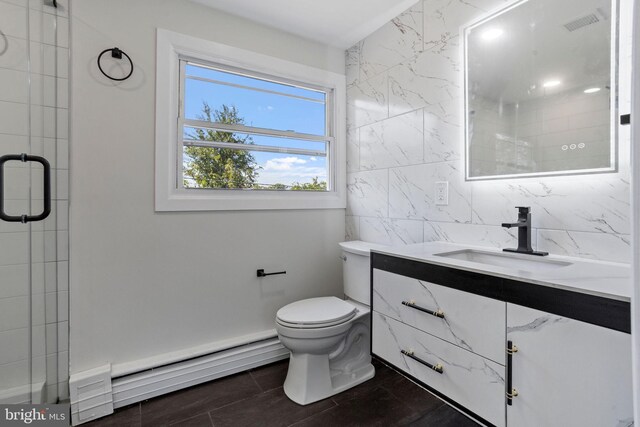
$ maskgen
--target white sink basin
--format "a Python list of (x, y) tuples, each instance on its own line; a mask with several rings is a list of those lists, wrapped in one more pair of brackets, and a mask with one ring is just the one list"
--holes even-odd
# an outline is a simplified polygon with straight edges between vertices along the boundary
[(522, 254), (506, 253), (501, 253), (469, 249), (433, 254), (437, 256), (482, 264), (530, 271), (555, 269), (565, 267), (573, 263), (564, 261), (554, 260), (540, 256)]

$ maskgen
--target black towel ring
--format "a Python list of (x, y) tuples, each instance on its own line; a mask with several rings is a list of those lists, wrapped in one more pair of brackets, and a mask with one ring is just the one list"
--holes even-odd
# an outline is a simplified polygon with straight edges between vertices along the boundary
[[(130, 57), (123, 51), (116, 47), (112, 48), (106, 49), (100, 53), (97, 60), (97, 64), (99, 69), (102, 73), (104, 75), (108, 78), (115, 81), (123, 81), (129, 78), (132, 74), (134, 70), (134, 66), (132, 61)], [(123, 54), (127, 58), (130, 64), (130, 71), (125, 77), (119, 78), (115, 78), (109, 75), (102, 69), (100, 61), (103, 55), (108, 52), (111, 52), (111, 57), (118, 59), (122, 59)]]
[(0, 29), (0, 38), (2, 41), (4, 45), (2, 49), (0, 51), (0, 56), (4, 55), (7, 51), (8, 50), (9, 44), (8, 40), (5, 34)]

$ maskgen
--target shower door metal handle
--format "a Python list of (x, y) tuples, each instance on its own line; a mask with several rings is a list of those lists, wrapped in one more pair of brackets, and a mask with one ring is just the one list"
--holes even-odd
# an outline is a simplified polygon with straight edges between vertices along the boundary
[[(0, 157), (0, 219), (9, 222), (19, 222), (24, 223), (43, 220), (49, 216), (51, 209), (51, 193), (50, 164), (45, 158), (38, 156), (30, 155), (24, 153), (20, 154), (15, 154), (5, 155)], [(7, 161), (37, 162), (43, 165), (44, 207), (42, 212), (38, 215), (9, 215), (5, 213), (4, 208), (5, 193), (4, 188), (4, 166)]]

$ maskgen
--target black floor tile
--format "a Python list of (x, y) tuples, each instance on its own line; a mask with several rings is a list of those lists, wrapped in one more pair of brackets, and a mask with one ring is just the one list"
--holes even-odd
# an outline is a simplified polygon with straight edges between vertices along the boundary
[(381, 386), (401, 401), (416, 411), (417, 413), (422, 414), (433, 411), (446, 403), (414, 383), (398, 374), (396, 374), (395, 378)]
[(414, 418), (418, 414), (383, 388), (375, 388), (359, 395), (349, 400), (343, 400), (335, 407), (313, 416), (294, 425), (298, 427), (324, 427), (328, 426), (357, 427), (361, 426), (365, 427), (387, 427), (406, 424), (408, 418)]
[(204, 413), (186, 420), (179, 421), (173, 424), (170, 424), (170, 427), (214, 427), (208, 413)]
[(295, 403), (288, 398), (280, 387), (210, 412), (211, 418), (215, 427), (241, 427), (248, 426), (273, 427), (280, 426), (285, 427), (335, 406), (335, 402), (329, 399), (302, 406)]
[(250, 373), (261, 389), (265, 391), (284, 386), (283, 385), (288, 371), (288, 360), (278, 362), (250, 370)]
[(162, 396), (143, 402), (141, 406), (142, 425), (153, 427), (169, 425), (178, 421), (185, 420), (257, 394), (262, 392), (248, 373), (244, 372)]
[(408, 424), (408, 426), (415, 427), (430, 427), (434, 426), (443, 427), (479, 427), (477, 423), (446, 404), (445, 404), (434, 411), (426, 412), (423, 416)]
[(136, 403), (127, 407), (116, 409), (112, 415), (84, 424), (82, 426), (93, 427), (141, 427), (141, 415), (140, 404)]
[(301, 406), (288, 399), (282, 388), (287, 373), (288, 361), (283, 361), (165, 395), (118, 410), (113, 415), (85, 424), (89, 427), (138, 427), (147, 426), (216, 427), (271, 426), (284, 427), (294, 425), (298, 427), (404, 426), (477, 427), (476, 423), (380, 362), (373, 361), (376, 373), (374, 378), (333, 397), (310, 405)]

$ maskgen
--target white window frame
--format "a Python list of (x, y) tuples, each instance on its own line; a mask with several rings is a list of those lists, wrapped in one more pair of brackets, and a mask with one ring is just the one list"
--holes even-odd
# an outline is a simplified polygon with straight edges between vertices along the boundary
[[(346, 98), (346, 84), (344, 75), (238, 48), (158, 28), (157, 33), (156, 99), (156, 138), (155, 211), (269, 210), (276, 209), (342, 209), (346, 207), (346, 122), (345, 118)], [(286, 191), (207, 189), (184, 189), (177, 179), (182, 169), (182, 138), (182, 129), (179, 125), (180, 87), (180, 60), (185, 58), (240, 69), (307, 84), (312, 87), (323, 87), (333, 91), (332, 110), (327, 118), (334, 132), (327, 156), (330, 187), (328, 191)]]

